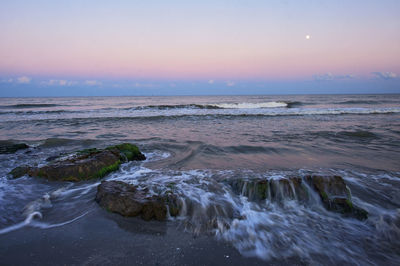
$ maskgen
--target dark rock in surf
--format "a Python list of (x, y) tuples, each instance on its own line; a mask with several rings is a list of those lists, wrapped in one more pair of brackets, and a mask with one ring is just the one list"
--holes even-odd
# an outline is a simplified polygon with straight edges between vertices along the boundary
[(31, 168), (28, 173), (31, 176), (35, 176), (45, 178), (49, 180), (66, 181), (72, 181), (74, 182), (96, 178), (100, 178), (111, 172), (116, 171), (119, 167), (121, 162), (118, 155), (110, 151), (102, 151), (86, 155), (81, 155), (74, 158), (61, 161), (45, 166), (38, 168)]
[(304, 178), (294, 177), (290, 177), (285, 179), (255, 180), (246, 180), (240, 179), (227, 181), (235, 192), (247, 197), (252, 201), (266, 200), (278, 202), (288, 199), (303, 202), (307, 202), (310, 198), (310, 188), (319, 195), (324, 207), (328, 210), (340, 213), (344, 216), (364, 220), (368, 218), (368, 213), (364, 210), (358, 207), (354, 206), (351, 200), (351, 194), (342, 177), (338, 176), (323, 176), (311, 175)]
[(242, 180), (244, 179), (229, 180), (228, 182), (231, 186), (235, 192), (247, 197), (251, 200), (263, 200), (267, 199), (273, 201), (279, 201), (287, 199), (296, 199), (301, 201), (307, 199), (308, 195), (304, 186), (302, 178), (293, 177), (286, 179), (278, 179), (262, 180), (258, 179), (254, 180)]
[(160, 221), (165, 220), (169, 209), (171, 217), (179, 214), (179, 209), (177, 199), (174, 195), (170, 194), (163, 196), (152, 196), (150, 197), (146, 195), (145, 191), (139, 190), (135, 186), (119, 181), (103, 181), (97, 188), (97, 192), (95, 200), (99, 203), (99, 205), (108, 211), (117, 213), (127, 217), (141, 216), (145, 220), (155, 219)]
[(25, 165), (24, 166), (20, 166), (15, 168), (11, 171), (9, 173), (13, 179), (21, 177), (28, 174), (28, 173), (30, 169), (30, 167)]
[(340, 213), (347, 217), (352, 217), (360, 220), (364, 220), (368, 218), (368, 212), (360, 208), (353, 205), (351, 198), (351, 193), (349, 189), (345, 183), (342, 177), (338, 176), (321, 176), (315, 175), (313, 176), (306, 176), (305, 179), (314, 189), (318, 193), (325, 208), (328, 210)]
[(12, 141), (0, 141), (0, 154), (5, 154), (14, 153), (18, 150), (30, 148), (29, 147), (27, 144), (23, 143), (16, 143)]
[(123, 162), (135, 160), (145, 160), (145, 157), (136, 146), (128, 143), (112, 146), (102, 150), (94, 148), (95, 149), (89, 149), (78, 151), (74, 157), (68, 159), (57, 161), (45, 166), (37, 168), (30, 168), (27, 173), (31, 176), (35, 176), (45, 178), (49, 180), (66, 181), (72, 181), (74, 182), (96, 178), (100, 178), (110, 173), (119, 169), (121, 163)]

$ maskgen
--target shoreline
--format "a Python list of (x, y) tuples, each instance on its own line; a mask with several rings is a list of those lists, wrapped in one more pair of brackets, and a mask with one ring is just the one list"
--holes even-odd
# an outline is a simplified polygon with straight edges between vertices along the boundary
[(175, 221), (160, 222), (156, 221), (144, 221), (139, 218), (125, 218), (116, 214), (108, 213), (96, 206), (93, 211), (76, 221), (63, 226), (47, 229), (32, 228), (28, 226), (5, 234), (0, 236), (0, 257), (2, 257), (1, 265), (148, 265), (280, 265), (303, 265), (299, 259), (295, 258), (282, 261), (266, 261), (256, 258), (244, 257), (233, 247), (229, 243), (217, 240), (214, 236), (206, 235), (195, 236), (178, 227)]

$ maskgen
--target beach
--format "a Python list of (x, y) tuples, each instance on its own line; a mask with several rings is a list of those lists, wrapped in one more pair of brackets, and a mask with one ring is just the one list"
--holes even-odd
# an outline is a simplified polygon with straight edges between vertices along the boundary
[[(0, 154), (0, 265), (108, 265), (242, 265), (375, 264), (396, 265), (400, 259), (400, 165), (400, 94), (365, 95), (275, 95), (227, 96), (103, 97), (8, 98), (0, 98), (0, 139), (3, 143), (24, 143), (28, 147)], [(123, 143), (135, 143), (146, 157), (144, 161), (123, 162), (118, 169), (100, 178), (78, 182), (54, 181), (26, 175), (13, 179), (9, 172), (19, 166), (27, 165), (39, 168), (84, 149), (101, 149)], [(101, 208), (95, 200), (98, 185), (104, 180), (125, 182), (141, 189), (150, 195), (170, 191), (180, 199), (181, 207), (178, 216), (168, 216), (165, 221), (145, 221), (138, 217), (124, 217)], [(311, 189), (305, 201), (295, 188), (288, 193), (280, 192), (282, 179), (293, 185), (296, 177), (305, 184), (307, 176), (341, 176), (350, 192), (352, 204), (366, 211), (369, 218), (359, 219), (343, 215), (326, 208), (316, 192)], [(247, 188), (260, 180), (269, 184), (273, 193), (261, 198), (254, 198)]]

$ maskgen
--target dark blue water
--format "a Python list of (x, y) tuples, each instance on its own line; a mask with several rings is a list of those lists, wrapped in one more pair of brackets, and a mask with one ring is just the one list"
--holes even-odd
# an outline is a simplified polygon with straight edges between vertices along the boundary
[[(313, 263), (329, 262), (333, 264), (344, 262), (364, 264), (397, 263), (400, 259), (400, 95), (311, 95), (305, 96), (120, 97), (60, 98), (0, 98), (0, 140), (11, 139), (27, 143), (32, 148), (9, 155), (0, 155), (0, 233), (6, 235), (19, 228), (29, 226), (43, 230), (53, 227), (61, 227), (85, 216), (93, 207), (93, 199), (97, 182), (87, 182), (83, 184), (51, 183), (27, 177), (9, 181), (7, 174), (12, 168), (24, 164), (45, 164), (48, 157), (88, 147), (104, 147), (110, 144), (129, 141), (138, 144), (149, 158), (143, 163), (129, 163), (105, 179), (115, 179), (159, 189), (173, 182), (177, 193), (191, 202), (198, 209), (184, 212), (178, 220), (171, 219), (171, 223), (191, 223), (190, 229), (195, 233), (210, 233), (234, 246), (245, 256), (257, 257), (265, 260), (294, 257)], [(320, 206), (305, 206), (289, 200), (283, 204), (250, 202), (245, 197), (233, 194), (221, 180), (232, 178), (286, 178), (290, 176), (303, 176), (309, 173), (342, 175), (352, 192), (354, 202), (369, 211), (370, 215), (367, 221), (361, 222), (324, 211)], [(221, 217), (222, 222), (229, 225), (210, 229), (201, 224), (199, 217), (206, 217), (210, 206), (236, 210), (247, 219), (232, 219)], [(40, 212), (41, 219), (26, 220), (33, 211)]]

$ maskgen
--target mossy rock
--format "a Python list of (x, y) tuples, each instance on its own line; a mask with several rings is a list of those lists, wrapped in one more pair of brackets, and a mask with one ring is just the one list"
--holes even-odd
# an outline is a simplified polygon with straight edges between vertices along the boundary
[(350, 217), (355, 218), (360, 220), (364, 220), (368, 218), (368, 212), (358, 207), (353, 205), (351, 198), (351, 194), (349, 189), (341, 176), (321, 176), (315, 175), (313, 176), (306, 176), (305, 179), (313, 188), (319, 195), (324, 206), (327, 210), (336, 212), (341, 214), (346, 217)]
[(118, 170), (121, 163), (119, 158), (120, 157), (111, 152), (106, 150), (95, 153), (82, 155), (74, 158), (61, 161), (38, 168), (30, 169), (28, 173), (31, 176), (35, 176), (45, 178), (49, 180), (66, 181), (76, 182), (79, 181), (103, 177), (109, 173)]
[(141, 160), (145, 160), (146, 158), (144, 154), (142, 154), (137, 146), (129, 143), (125, 143), (117, 145), (107, 147), (106, 150), (118, 150), (118, 151), (120, 154), (121, 160), (126, 161)]
[(30, 167), (25, 165), (24, 166), (20, 166), (15, 168), (11, 171), (10, 170), (9, 174), (13, 179), (21, 177), (29, 173)]
[(247, 198), (252, 201), (262, 201), (281, 202), (287, 200), (296, 200), (303, 203), (307, 203), (311, 199), (310, 194), (316, 192), (319, 196), (323, 205), (327, 210), (339, 213), (346, 217), (352, 217), (360, 220), (364, 220), (368, 218), (368, 212), (354, 205), (351, 199), (351, 194), (342, 177), (338, 176), (325, 176), (311, 175), (304, 178), (296, 177), (290, 177), (282, 179), (271, 179), (267, 180), (253, 179), (247, 180), (242, 178), (223, 181), (231, 185), (233, 191)]
[(80, 150), (76, 153), (79, 155), (92, 155), (96, 153), (101, 152), (101, 150), (99, 150), (96, 148), (91, 148), (87, 149)]
[(14, 153), (19, 150), (29, 148), (29, 146), (27, 144), (23, 143), (16, 143), (13, 141), (0, 141), (0, 154), (5, 154)]
[(30, 176), (42, 177), (51, 180), (76, 182), (84, 180), (95, 179), (101, 178), (114, 171), (118, 170), (122, 162), (136, 160), (144, 160), (145, 156), (140, 152), (137, 146), (127, 143), (113, 146), (102, 149), (93, 148), (81, 150), (76, 152), (76, 156), (63, 160), (54, 162), (48, 165), (38, 168), (31, 168), (27, 171)]

